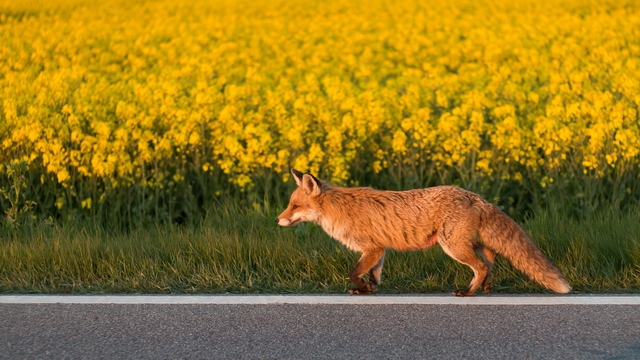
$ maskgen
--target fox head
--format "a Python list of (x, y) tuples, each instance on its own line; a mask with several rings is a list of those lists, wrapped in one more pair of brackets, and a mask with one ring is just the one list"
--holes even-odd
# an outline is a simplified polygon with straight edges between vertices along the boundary
[(298, 188), (292, 193), (288, 207), (274, 220), (281, 226), (291, 226), (307, 221), (317, 222), (319, 218), (319, 212), (320, 206), (318, 201), (323, 192), (323, 185), (319, 180), (309, 173), (304, 174), (293, 168), (291, 172), (298, 186)]

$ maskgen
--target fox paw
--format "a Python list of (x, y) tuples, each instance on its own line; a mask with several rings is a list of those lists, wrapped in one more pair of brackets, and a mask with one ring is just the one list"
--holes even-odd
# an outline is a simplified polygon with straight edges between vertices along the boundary
[(370, 291), (364, 290), (356, 288), (353, 288), (349, 290), (350, 295), (351, 294), (358, 295), (368, 294), (372, 292)]
[(492, 288), (492, 284), (490, 283), (486, 283), (484, 284), (483, 285), (483, 293), (488, 293)]
[(457, 290), (453, 292), (453, 295), (460, 297), (472, 296), (473, 294), (474, 293), (469, 293), (466, 289), (464, 290)]
[(363, 294), (367, 294), (372, 293), (377, 291), (377, 288), (374, 282), (368, 282), (364, 287), (360, 288), (353, 288), (349, 290), (349, 293), (352, 294), (358, 295)]

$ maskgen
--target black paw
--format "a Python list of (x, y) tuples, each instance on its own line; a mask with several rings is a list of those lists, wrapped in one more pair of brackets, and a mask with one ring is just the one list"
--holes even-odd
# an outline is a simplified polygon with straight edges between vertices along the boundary
[(351, 294), (358, 295), (362, 295), (371, 293), (371, 292), (366, 290), (355, 288), (353, 288), (349, 290), (350, 295)]
[(468, 292), (466, 289), (464, 290), (457, 290), (453, 292), (453, 295), (460, 297), (472, 296), (473, 294)]
[(372, 293), (377, 291), (377, 287), (375, 283), (371, 282), (368, 282), (364, 287), (358, 288), (353, 288), (349, 290), (350, 294), (354, 294), (358, 295), (363, 294), (367, 294)]

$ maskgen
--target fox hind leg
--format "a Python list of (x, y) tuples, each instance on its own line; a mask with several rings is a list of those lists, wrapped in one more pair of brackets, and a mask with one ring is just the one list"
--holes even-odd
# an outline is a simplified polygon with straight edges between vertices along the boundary
[(452, 293), (456, 296), (471, 296), (487, 278), (488, 269), (484, 262), (479, 260), (476, 254), (476, 250), (480, 244), (477, 242), (477, 233), (479, 218), (473, 213), (469, 212), (468, 214), (458, 214), (466, 221), (458, 221), (448, 224), (447, 228), (443, 228), (439, 233), (442, 234), (439, 242), (443, 250), (451, 257), (455, 260), (470, 267), (474, 271), (474, 276), (467, 288), (463, 290), (457, 290)]
[(492, 269), (495, 259), (495, 252), (487, 247), (481, 244), (477, 244), (474, 248), (475, 253), (482, 258), (485, 265), (487, 269), (487, 272), (482, 284), (483, 293), (487, 293), (491, 290), (492, 286), (490, 278)]
[(372, 267), (369, 273), (369, 280), (375, 284), (376, 285), (380, 285), (381, 279), (381, 274), (384, 262), (385, 256), (384, 251), (382, 255), (376, 264)]
[[(365, 251), (358, 262), (351, 271), (349, 277), (357, 287), (350, 290), (350, 294), (368, 294), (377, 290), (377, 285), (373, 280), (379, 280), (379, 277), (375, 279), (371, 279), (368, 281), (363, 280), (362, 277), (371, 270), (375, 275), (379, 276), (382, 268), (382, 264), (381, 260), (384, 255), (384, 248), (379, 248), (377, 249)], [(379, 268), (373, 269), (379, 264)]]
[(472, 296), (485, 279), (487, 273), (487, 269), (483, 262), (478, 259), (472, 248), (466, 249), (456, 249), (456, 251), (449, 255), (459, 262), (471, 267), (474, 273), (474, 277), (466, 289), (453, 291), (455, 296)]

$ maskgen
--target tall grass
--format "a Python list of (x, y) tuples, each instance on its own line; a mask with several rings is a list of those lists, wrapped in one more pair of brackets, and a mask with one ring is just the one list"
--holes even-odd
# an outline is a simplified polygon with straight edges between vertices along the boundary
[[(352, 286), (347, 275), (359, 256), (327, 236), (317, 225), (306, 224), (291, 228), (278, 228), (273, 220), (278, 210), (266, 206), (261, 209), (247, 208), (226, 204), (212, 209), (200, 224), (189, 226), (165, 225), (145, 230), (135, 230), (128, 232), (110, 231), (100, 226), (69, 222), (63, 225), (26, 227), (21, 230), (3, 230), (0, 242), (0, 293), (164, 293), (342, 293)], [(640, 292), (640, 211), (625, 213), (607, 212), (593, 217), (590, 221), (574, 220), (555, 212), (544, 212), (522, 223), (534, 240), (567, 277), (576, 292)], [(472, 277), (471, 270), (447, 257), (438, 246), (425, 251), (403, 253), (390, 251), (387, 256), (380, 293), (432, 292), (449, 291), (466, 286)], [(536, 292), (545, 291), (512, 268), (500, 257), (494, 271), (494, 292)]]

